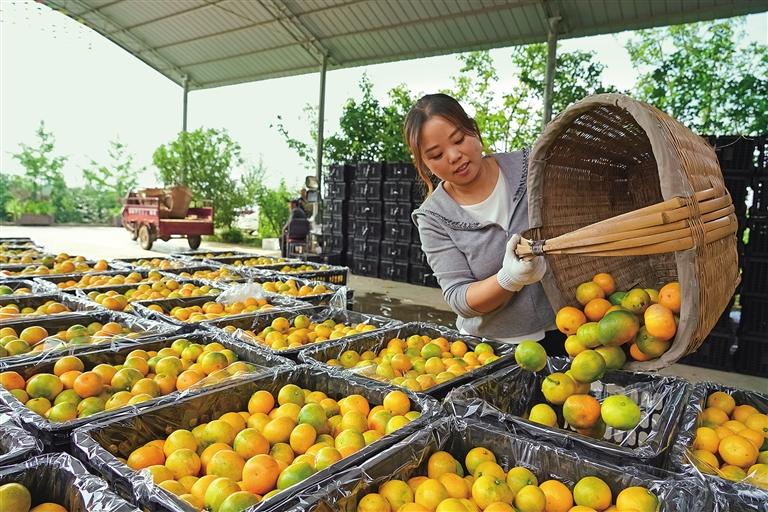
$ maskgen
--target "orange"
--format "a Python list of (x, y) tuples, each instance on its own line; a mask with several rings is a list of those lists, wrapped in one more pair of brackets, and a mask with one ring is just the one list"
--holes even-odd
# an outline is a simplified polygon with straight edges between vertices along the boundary
[(548, 480), (540, 483), (539, 488), (545, 496), (546, 502), (546, 512), (568, 512), (573, 505), (573, 497), (567, 486), (556, 480)]
[(241, 490), (235, 481), (225, 477), (220, 477), (211, 482), (206, 489), (204, 497), (204, 503), (206, 508), (216, 511), (218, 511), (222, 503), (231, 495), (240, 491)]
[(693, 447), (697, 450), (705, 450), (713, 454), (717, 453), (720, 440), (717, 433), (714, 429), (707, 427), (697, 427)]
[(530, 485), (537, 485), (538, 481), (535, 475), (528, 469), (520, 465), (509, 470), (506, 477), (506, 482), (513, 494), (515, 494), (524, 487)]
[(739, 435), (726, 436), (721, 440), (718, 449), (719, 456), (725, 463), (743, 468), (749, 467), (755, 463), (759, 454), (757, 448), (747, 439)]
[(289, 441), (290, 441), (290, 445), (294, 452), (300, 454), (304, 454), (315, 442), (317, 434), (316, 430), (310, 424), (299, 424), (291, 431)]
[(677, 282), (671, 282), (662, 287), (659, 291), (659, 296), (658, 303), (661, 305), (666, 307), (674, 313), (679, 313), (681, 305), (681, 297), (680, 284)]
[(48, 331), (44, 328), (39, 326), (31, 326), (26, 328), (19, 334), (19, 338), (24, 341), (31, 346), (42, 341), (44, 339), (49, 335)]
[(315, 467), (318, 472), (328, 467), (334, 463), (342, 459), (342, 455), (335, 447), (329, 446), (325, 446), (319, 450), (315, 456)]
[[(511, 503), (514, 497), (514, 494), (505, 481), (494, 476), (488, 475), (477, 477), (472, 486), (471, 492), (474, 502), (483, 509), (487, 508), (491, 503), (498, 502), (502, 502)], [(425, 484), (422, 484), (417, 491), (417, 496), (421, 489)]]
[(563, 404), (563, 416), (568, 423), (575, 428), (580, 429), (590, 428), (596, 424), (600, 417), (601, 409), (599, 402), (591, 395), (583, 394), (576, 394), (568, 397)]
[(53, 373), (58, 376), (60, 376), (64, 373), (71, 370), (77, 370), (81, 372), (84, 371), (84, 365), (82, 361), (78, 358), (74, 356), (65, 356), (56, 361), (54, 365), (54, 369)]
[[(764, 442), (764, 438), (763, 433), (749, 428), (746, 428), (738, 432), (738, 435), (743, 437), (749, 440), (754, 446), (759, 451)], [(759, 415), (753, 415), (750, 419), (753, 417)]]
[(630, 356), (636, 361), (641, 361), (639, 362), (647, 361), (651, 359), (651, 357), (642, 352), (636, 344), (632, 343), (629, 348)]
[(365, 439), (361, 433), (351, 429), (347, 429), (339, 433), (334, 440), (334, 447), (341, 453), (342, 457), (346, 457), (365, 447)]
[(300, 387), (293, 384), (288, 384), (279, 389), (277, 401), (281, 405), (288, 403), (294, 403), (302, 407), (305, 402), (305, 396), (303, 391)]
[(401, 391), (395, 391), (388, 392), (383, 401), (383, 407), (393, 415), (404, 415), (410, 411), (410, 400), (407, 394)]
[(522, 488), (514, 497), (514, 505), (522, 512), (544, 512), (547, 502), (546, 494), (537, 486), (533, 485), (529, 485)]
[(438, 451), (433, 453), (428, 460), (428, 466), (427, 473), (429, 478), (436, 479), (446, 473), (457, 473), (458, 462), (450, 453), (443, 451)]
[(438, 480), (428, 478), (420, 483), (416, 489), (414, 495), (414, 502), (423, 506), (429, 510), (434, 511), (441, 501), (449, 498), (448, 492), (443, 485)]
[(238, 433), (233, 442), (233, 447), (236, 453), (241, 457), (246, 460), (256, 455), (269, 453), (269, 443), (259, 431), (253, 428), (246, 428)]
[(41, 373), (31, 376), (26, 384), (25, 390), (31, 398), (45, 398), (51, 401), (64, 389), (63, 385), (59, 378), (52, 374), (45, 373)]
[(704, 426), (711, 427), (719, 426), (723, 424), (729, 420), (728, 415), (720, 409), (712, 407), (709, 407), (703, 410), (699, 418)]
[(670, 347), (672, 342), (651, 335), (647, 328), (644, 324), (639, 330), (635, 340), (635, 344), (642, 354), (651, 359), (659, 357), (667, 351)]
[(739, 405), (734, 408), (731, 415), (732, 419), (744, 423), (753, 414), (760, 413), (757, 409), (751, 405), (743, 404), (744, 405)]
[(587, 319), (595, 322), (600, 320), (613, 305), (607, 300), (603, 298), (596, 298), (591, 300), (585, 305), (584, 312)]
[(99, 364), (91, 370), (95, 373), (99, 374), (102, 378), (104, 384), (110, 385), (113, 377), (117, 371), (117, 369), (110, 365), (106, 364)]
[(478, 478), (481, 476), (493, 476), (499, 479), (504, 479), (506, 476), (506, 474), (501, 466), (495, 462), (490, 461), (486, 461), (477, 466), (475, 472), (472, 476)]
[(559, 330), (564, 334), (571, 335), (575, 334), (578, 328), (587, 321), (583, 312), (577, 308), (570, 306), (566, 306), (559, 310), (556, 316), (556, 324)]
[(231, 444), (235, 438), (236, 432), (234, 428), (228, 423), (220, 419), (213, 420), (206, 425), (202, 433), (202, 439), (205, 444), (208, 445), (215, 443), (222, 443)]
[(640, 328), (639, 321), (636, 315), (628, 311), (622, 310), (615, 310), (607, 313), (598, 323), (598, 339), (601, 344), (608, 346), (618, 346), (630, 341), (634, 338)]
[(499, 502), (495, 502), (490, 505), (484, 509), (484, 512), (516, 512), (514, 508), (510, 505), (506, 503)]
[(719, 471), (719, 476), (728, 480), (735, 481), (740, 481), (746, 478), (747, 474), (745, 470), (741, 468), (735, 466), (729, 465), (723, 465)]
[(180, 429), (173, 432), (167, 437), (163, 446), (163, 450), (166, 457), (167, 457), (176, 450), (184, 448), (196, 451), (198, 447), (198, 443), (194, 436), (189, 430)]
[(167, 458), (164, 465), (173, 473), (174, 478), (178, 479), (187, 476), (197, 476), (201, 468), (201, 460), (195, 451), (186, 448), (182, 448), (173, 451)]
[(604, 481), (597, 477), (591, 476), (583, 478), (577, 482), (573, 489), (573, 493), (575, 504), (583, 506), (590, 507), (596, 510), (604, 510), (611, 506), (612, 500), (612, 494), (610, 488)]
[(213, 475), (206, 475), (197, 479), (191, 487), (190, 492), (196, 499), (202, 500), (209, 485), (214, 481), (220, 477)]
[(285, 443), (289, 441), (290, 435), (296, 424), (294, 420), (288, 417), (277, 417), (265, 425), (262, 431), (262, 434), (270, 444), (281, 443)]
[(597, 283), (590, 281), (591, 282), (581, 283), (576, 290), (576, 300), (583, 306), (590, 302), (591, 300), (605, 297), (605, 292)]
[(340, 411), (342, 415), (351, 410), (357, 410), (367, 417), (370, 412), (370, 406), (366, 398), (357, 394), (353, 394), (339, 401)]
[(475, 471), (480, 464), (487, 461), (496, 462), (496, 456), (489, 450), (482, 447), (475, 447), (468, 452), (465, 458), (465, 465), (467, 470), (470, 474), (474, 474)]
[(646, 328), (649, 334), (658, 339), (665, 341), (674, 337), (677, 327), (672, 311), (664, 305), (658, 304), (651, 304), (645, 311), (643, 315)]
[(229, 495), (221, 504), (217, 512), (240, 512), (249, 508), (250, 506), (258, 504), (261, 500), (261, 498), (245, 490), (242, 490)]
[(251, 414), (260, 413), (269, 413), (274, 408), (275, 400), (270, 392), (263, 390), (255, 391), (249, 400), (248, 406), (248, 410)]
[(313, 474), (314, 470), (308, 461), (300, 461), (297, 459), (296, 461), (284, 469), (280, 474), (277, 481), (277, 489), (283, 490), (294, 485), (299, 482), (307, 478)]
[(413, 502), (414, 498), (414, 493), (407, 484), (407, 483), (401, 480), (394, 479), (384, 483), (379, 487), (378, 492), (382, 497), (386, 499), (392, 511), (396, 511), (405, 504)]
[(756, 413), (748, 416), (745, 422), (746, 427), (762, 434), (766, 438), (768, 438), (768, 415), (764, 414)]
[(269, 454), (271, 456), (281, 465), (281, 470), (283, 469), (293, 462), (295, 456), (289, 444), (285, 443), (275, 443), (271, 448)]
[(377, 493), (371, 493), (364, 496), (358, 503), (356, 511), (359, 512), (391, 512), (392, 509), (388, 501), (384, 497)]
[(91, 371), (88, 371), (78, 376), (75, 380), (73, 386), (74, 391), (82, 398), (86, 398), (99, 395), (103, 390), (103, 380), (99, 374)]
[(704, 450), (694, 450), (691, 454), (691, 460), (694, 464), (702, 473), (711, 474), (716, 474), (719, 467), (719, 462), (716, 455)]
[(598, 273), (593, 277), (592, 281), (600, 286), (606, 296), (611, 295), (616, 289), (615, 281), (612, 275), (608, 273)]
[(438, 479), (444, 486), (448, 492), (451, 498), (467, 498), (470, 496), (471, 488), (462, 477), (455, 473), (451, 472), (442, 474)]
[(542, 382), (541, 389), (547, 401), (556, 405), (562, 405), (569, 396), (574, 394), (576, 385), (573, 379), (564, 373), (559, 372), (555, 372), (546, 377)]
[(215, 453), (222, 450), (227, 450), (231, 449), (230, 445), (223, 443), (213, 443), (202, 450), (200, 455), (202, 466), (204, 472), (208, 464)]
[(26, 382), (24, 378), (18, 373), (14, 371), (8, 371), (0, 373), (0, 386), (4, 387), (6, 390), (11, 391), (16, 389), (21, 390), (25, 389)]
[(660, 504), (657, 496), (644, 487), (638, 486), (634, 486), (623, 489), (618, 495), (616, 499), (616, 507), (620, 510), (635, 510), (638, 512), (656, 512)]
[(127, 465), (134, 470), (139, 470), (154, 465), (161, 465), (165, 463), (165, 457), (162, 449), (152, 445), (145, 445), (133, 451), (129, 456), (127, 460)]
[(231, 449), (224, 449), (218, 451), (211, 457), (206, 466), (205, 470), (206, 474), (212, 474), (229, 478), (235, 481), (241, 480), (245, 461)]

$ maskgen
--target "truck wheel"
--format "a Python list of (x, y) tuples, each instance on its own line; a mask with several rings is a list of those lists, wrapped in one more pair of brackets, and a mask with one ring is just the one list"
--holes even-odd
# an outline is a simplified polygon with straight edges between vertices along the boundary
[(195, 250), (199, 248), (201, 244), (201, 236), (199, 235), (188, 235), (187, 238), (188, 243), (189, 247), (193, 250)]
[(142, 224), (138, 231), (138, 237), (140, 245), (143, 249), (147, 250), (151, 250), (154, 241), (151, 235), (150, 229), (146, 224)]

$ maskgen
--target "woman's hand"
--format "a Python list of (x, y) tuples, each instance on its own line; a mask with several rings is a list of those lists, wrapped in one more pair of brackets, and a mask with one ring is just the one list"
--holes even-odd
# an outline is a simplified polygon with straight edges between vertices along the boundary
[(516, 292), (523, 288), (523, 286), (533, 284), (540, 281), (546, 272), (546, 262), (542, 256), (537, 256), (529, 261), (524, 261), (517, 256), (515, 249), (519, 243), (521, 238), (519, 234), (514, 234), (507, 243), (502, 268), (496, 275), (497, 280), (500, 286), (505, 289), (512, 292)]

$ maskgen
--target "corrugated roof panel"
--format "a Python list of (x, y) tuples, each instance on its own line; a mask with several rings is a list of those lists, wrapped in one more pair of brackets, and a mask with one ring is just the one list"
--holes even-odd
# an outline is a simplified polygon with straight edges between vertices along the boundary
[(105, 6), (99, 10), (100, 14), (116, 20), (121, 20), (117, 24), (123, 27), (128, 27), (139, 24), (145, 23), (154, 19), (169, 16), (181, 11), (181, 12), (206, 4), (205, 0), (165, 0), (161, 2), (134, 2), (124, 1), (110, 5)]
[(209, 6), (194, 11), (190, 11), (177, 17), (162, 20), (139, 27), (133, 30), (140, 38), (150, 38), (155, 41), (157, 46), (163, 46), (187, 39), (191, 37), (203, 37), (252, 25), (252, 21), (217, 8), (213, 6)]
[(261, 4), (252, 0), (222, 0), (214, 5), (218, 8), (218, 9), (228, 11), (233, 14), (241, 16), (252, 22), (263, 22), (273, 19), (268, 10), (264, 8)]

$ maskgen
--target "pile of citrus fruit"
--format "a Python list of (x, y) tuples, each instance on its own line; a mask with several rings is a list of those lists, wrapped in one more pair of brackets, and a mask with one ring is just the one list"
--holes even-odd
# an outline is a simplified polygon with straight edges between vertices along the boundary
[(366, 351), (361, 354), (354, 350), (348, 350), (340, 354), (339, 358), (326, 361), (330, 366), (341, 366), (352, 369), (364, 376), (387, 382), (419, 392), (448, 381), (498, 359), (492, 346), (486, 343), (478, 343), (473, 350), (462, 340), (449, 341), (443, 337), (431, 338), (426, 335), (413, 334), (405, 339), (391, 338), (377, 354), (372, 351)]
[(132, 451), (125, 462), (134, 470), (147, 469), (157, 485), (177, 495), (198, 509), (226, 512), (239, 511), (268, 498), (361, 449), (380, 438), (401, 428), (421, 415), (418, 411), (412, 411), (409, 397), (401, 391), (393, 391), (386, 395), (382, 405), (372, 406), (362, 395), (352, 395), (336, 400), (319, 391), (312, 391), (287, 383), (275, 396), (264, 389), (252, 394), (245, 410), (227, 413), (212, 421), (200, 424), (190, 431), (181, 429), (173, 432), (165, 439), (154, 440)]
[(239, 301), (229, 304), (224, 304), (212, 301), (204, 303), (202, 306), (197, 305), (185, 307), (176, 306), (172, 308), (167, 312), (158, 304), (151, 304), (146, 307), (151, 310), (166, 315), (183, 322), (199, 322), (221, 318), (229, 316), (267, 310), (275, 307), (264, 298), (249, 297), (243, 301)]
[(27, 287), (22, 286), (14, 289), (7, 285), (0, 285), (0, 297), (4, 296), (15, 295), (27, 295), (32, 293), (31, 289)]
[(660, 506), (659, 498), (646, 488), (639, 486), (625, 488), (614, 497), (610, 486), (599, 477), (589, 476), (582, 478), (571, 488), (559, 480), (553, 479), (540, 482), (536, 475), (525, 466), (516, 466), (506, 471), (499, 465), (493, 451), (483, 447), (475, 447), (467, 453), (463, 465), (446, 451), (436, 451), (427, 461), (426, 475), (415, 476), (406, 481), (394, 479), (382, 484), (376, 492), (365, 495), (358, 503), (357, 512), (506, 512), (624, 512), (656, 512)]
[(4, 253), (0, 254), (0, 264), (43, 264), (47, 262), (53, 261), (54, 257), (46, 255), (34, 250), (23, 251)]
[(193, 386), (203, 386), (215, 383), (225, 378), (253, 370), (253, 366), (248, 363), (237, 361), (237, 355), (219, 343), (203, 345), (184, 339), (177, 339), (171, 345), (158, 351), (134, 350), (127, 354), (120, 364), (99, 364), (87, 370), (82, 360), (75, 356), (64, 356), (55, 362), (52, 373), (38, 373), (25, 380), (18, 372), (10, 371), (0, 373), (0, 384), (31, 410), (53, 422), (62, 422), (89, 416), (96, 413), (135, 404), (177, 391), (183, 391)]
[(329, 293), (327, 285), (323, 283), (318, 283), (313, 286), (305, 285), (299, 286), (294, 279), (288, 279), (284, 281), (277, 280), (275, 281), (267, 281), (260, 283), (263, 289), (267, 292), (276, 293), (293, 297), (305, 297), (319, 295)]
[(145, 300), (162, 299), (169, 299), (218, 295), (222, 291), (207, 285), (198, 286), (193, 283), (182, 283), (170, 278), (163, 278), (150, 284), (146, 283), (120, 293), (114, 290), (109, 290), (105, 292), (92, 291), (87, 294), (90, 299), (108, 309), (116, 311), (124, 311), (130, 302)]
[(47, 329), (41, 326), (34, 326), (26, 327), (20, 333), (11, 327), (0, 327), (0, 358), (5, 357), (52, 349), (67, 345), (88, 345), (106, 342), (117, 336), (128, 338), (134, 338), (141, 334), (115, 322), (110, 322), (103, 324), (99, 322), (93, 322), (86, 326), (76, 324), (54, 333), (49, 333)]
[(36, 308), (30, 307), (21, 307), (13, 302), (0, 307), (0, 320), (12, 318), (40, 315), (52, 315), (71, 311), (68, 307), (61, 303), (53, 300), (49, 300)]
[(229, 257), (242, 256), (242, 253), (232, 252), (222, 252), (214, 253), (210, 252), (206, 253), (200, 252), (184, 256), (193, 259), (205, 259), (214, 258)]
[(725, 392), (717, 391), (708, 396), (705, 409), (700, 413), (698, 419), (701, 426), (697, 428), (690, 458), (701, 472), (718, 476), (733, 481), (742, 481), (768, 490), (768, 415), (760, 412), (754, 407), (747, 404), (737, 405), (733, 397)]
[(63, 253), (55, 257), (52, 257), (48, 260), (36, 265), (32, 264), (19, 271), (4, 270), (0, 271), (0, 275), (12, 276), (39, 275), (54, 275), (93, 271), (103, 271), (109, 268), (108, 263), (104, 260), (99, 260), (91, 266), (83, 256), (71, 257)]
[(330, 267), (326, 265), (320, 265), (316, 267), (309, 265), (284, 265), (278, 269), (278, 272), (283, 273), (299, 273), (306, 272), (321, 271), (328, 270)]
[(176, 260), (168, 258), (152, 258), (150, 259), (140, 259), (131, 261), (130, 264), (137, 267), (148, 268), (156, 270), (167, 270), (185, 267), (188, 264), (181, 260)]
[(32, 506), (33, 499), (28, 489), (23, 484), (12, 482), (0, 486), (0, 502), (3, 506), (2, 510), (10, 512), (68, 512), (68, 509), (59, 504), (51, 502), (46, 502), (33, 507)]
[[(376, 330), (376, 326), (365, 323), (348, 324), (328, 319), (321, 322), (315, 322), (305, 315), (298, 315), (292, 320), (281, 316), (274, 319), (271, 324), (257, 333), (251, 330), (243, 330), (244, 335), (262, 345), (278, 350), (300, 347), (311, 343), (315, 343), (342, 338)], [(230, 325), (224, 328), (225, 332), (232, 333), (238, 329), (234, 326)]]
[(64, 289), (79, 288), (79, 289), (103, 286), (115, 286), (153, 282), (161, 280), (164, 277), (157, 271), (150, 271), (145, 278), (140, 272), (132, 272), (126, 275), (120, 274), (111, 275), (87, 274), (83, 276), (78, 280), (72, 279), (66, 281), (62, 281), (57, 283), (58, 288)]
[(263, 256), (255, 257), (248, 258), (242, 257), (241, 259), (237, 259), (230, 263), (227, 263), (237, 267), (242, 267), (240, 266), (250, 267), (262, 265), (269, 265), (283, 262), (286, 260), (279, 258), (275, 258)]
[(634, 288), (628, 291), (617, 291), (614, 279), (610, 274), (601, 273), (594, 276), (592, 281), (580, 284), (576, 291), (576, 299), (582, 307), (567, 306), (560, 309), (556, 316), (556, 323), (559, 330), (568, 336), (565, 347), (571, 358), (586, 350), (601, 347), (626, 347), (629, 356), (636, 361), (645, 361), (659, 357), (669, 349), (676, 333), (681, 304), (680, 287), (678, 282), (667, 283), (658, 290), (647, 288)]
[(206, 269), (196, 270), (192, 272), (184, 271), (178, 274), (180, 278), (191, 279), (203, 279), (211, 281), (222, 281), (241, 280), (243, 277), (231, 271), (225, 267), (218, 269)]

